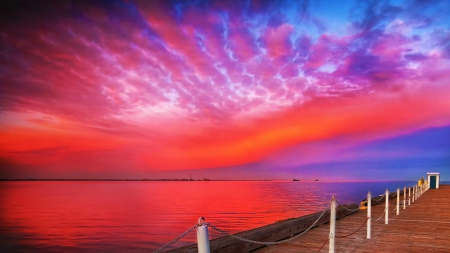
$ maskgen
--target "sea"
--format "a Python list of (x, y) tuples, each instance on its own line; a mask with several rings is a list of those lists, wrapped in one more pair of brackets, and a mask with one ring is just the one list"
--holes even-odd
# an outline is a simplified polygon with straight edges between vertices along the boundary
[[(417, 183), (413, 181), (393, 182), (323, 182), (285, 181), (1, 181), (0, 186), (0, 252), (153, 252), (176, 238), (194, 226), (200, 217), (204, 217), (206, 221), (219, 228), (232, 233), (240, 232), (273, 223), (277, 221), (298, 217), (324, 210), (333, 194), (341, 204), (360, 203), (370, 190), (373, 196), (384, 194), (385, 190), (393, 191)], [(195, 243), (196, 234), (194, 230), (166, 249), (172, 249)], [(210, 240), (224, 235), (210, 229), (209, 234)]]

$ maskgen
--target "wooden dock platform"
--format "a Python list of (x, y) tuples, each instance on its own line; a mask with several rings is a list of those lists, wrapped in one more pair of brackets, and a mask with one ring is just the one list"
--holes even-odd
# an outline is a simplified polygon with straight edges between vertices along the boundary
[[(336, 229), (335, 252), (450, 252), (450, 202), (448, 199), (450, 195), (450, 185), (441, 185), (439, 189), (429, 189), (418, 199), (409, 206), (407, 205), (405, 210), (401, 205), (399, 215), (392, 211), (396, 205), (396, 198), (389, 200), (389, 224), (385, 224), (384, 216), (380, 220), (376, 221), (384, 212), (385, 204), (380, 204), (372, 207), (372, 226), (371, 239), (366, 239), (367, 227), (364, 223), (367, 219), (367, 210), (362, 210), (355, 214), (343, 218), (336, 221)], [(311, 230), (302, 236), (290, 242), (261, 248), (254, 252), (258, 253), (316, 252), (328, 252), (329, 245), (326, 241), (329, 234), (329, 224), (325, 224)], [(354, 232), (361, 227), (361, 229), (352, 235), (343, 238), (339, 238), (348, 235)]]

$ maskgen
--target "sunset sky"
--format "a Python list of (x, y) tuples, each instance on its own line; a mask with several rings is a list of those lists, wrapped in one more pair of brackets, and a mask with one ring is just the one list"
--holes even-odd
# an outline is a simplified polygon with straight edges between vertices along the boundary
[(450, 14), (450, 1), (127, 1), (3, 1), (0, 6), (0, 178), (190, 178), (232, 179), (371, 180), (413, 180), (430, 172), (441, 172), (442, 180), (450, 180)]

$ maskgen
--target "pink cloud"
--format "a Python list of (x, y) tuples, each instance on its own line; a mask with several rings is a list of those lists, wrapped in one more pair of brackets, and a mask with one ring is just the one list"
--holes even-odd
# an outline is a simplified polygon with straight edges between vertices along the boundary
[(239, 28), (240, 24), (234, 24), (230, 27), (229, 36), (229, 48), (232, 52), (233, 58), (240, 62), (247, 62), (253, 58), (257, 52), (256, 46), (253, 38), (251, 34), (247, 33), (247, 30)]
[(281, 76), (284, 78), (293, 78), (297, 76), (298, 76), (299, 72), (298, 65), (290, 63), (291, 64), (287, 64), (287, 66), (283, 67), (280, 71)]
[(290, 40), (290, 36), (294, 28), (293, 26), (285, 23), (276, 28), (268, 28), (265, 34), (262, 36), (267, 48), (269, 56), (272, 58), (276, 58), (278, 57), (287, 55), (291, 53), (292, 44)]

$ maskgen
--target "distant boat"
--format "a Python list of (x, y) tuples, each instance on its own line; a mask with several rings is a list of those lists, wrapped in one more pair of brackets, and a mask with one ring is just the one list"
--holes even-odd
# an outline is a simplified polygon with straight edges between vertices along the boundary
[(298, 179), (293, 179), (293, 181), (301, 181)]
[(315, 181), (319, 181), (317, 178)]

